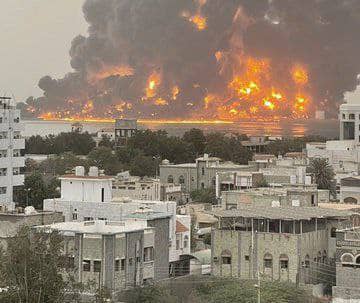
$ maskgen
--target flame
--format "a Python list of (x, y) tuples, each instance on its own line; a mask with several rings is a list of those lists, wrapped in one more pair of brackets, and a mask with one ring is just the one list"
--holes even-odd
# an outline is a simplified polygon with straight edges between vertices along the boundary
[(159, 73), (155, 72), (153, 72), (149, 77), (147, 82), (147, 86), (145, 90), (146, 97), (147, 99), (155, 97), (157, 88), (160, 85), (161, 81), (161, 77)]
[(155, 100), (155, 104), (159, 106), (163, 106), (168, 105), (168, 102), (165, 100), (161, 98), (159, 98)]
[(134, 74), (134, 69), (129, 66), (124, 65), (120, 66), (105, 66), (99, 71), (93, 74), (92, 74), (88, 77), (90, 82), (93, 82), (102, 80), (112, 76), (117, 76), (121, 77), (130, 76)]
[(269, 109), (272, 110), (274, 110), (275, 106), (275, 104), (270, 101), (265, 99), (263, 102), (264, 106)]
[(307, 82), (308, 84), (308, 74), (306, 70), (302, 65), (296, 64), (292, 69), (292, 78), (295, 83), (301, 85), (305, 85)]
[(178, 86), (174, 86), (172, 89), (172, 99), (175, 100), (176, 100), (178, 95), (180, 91)]

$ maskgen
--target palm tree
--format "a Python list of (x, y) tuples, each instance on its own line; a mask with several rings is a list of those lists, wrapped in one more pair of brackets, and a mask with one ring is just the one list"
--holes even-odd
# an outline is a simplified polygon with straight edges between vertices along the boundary
[(327, 189), (331, 191), (332, 193), (334, 190), (334, 183), (333, 181), (335, 174), (332, 167), (329, 163), (327, 159), (323, 158), (315, 158), (310, 161), (309, 169), (308, 170), (312, 175), (316, 184), (317, 184), (319, 190), (320, 189)]

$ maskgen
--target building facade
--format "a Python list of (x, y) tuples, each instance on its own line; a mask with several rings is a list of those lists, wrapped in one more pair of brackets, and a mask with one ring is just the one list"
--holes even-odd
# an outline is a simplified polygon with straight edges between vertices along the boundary
[(14, 187), (23, 185), (24, 181), (24, 176), (22, 173), (22, 169), (25, 165), (25, 161), (21, 151), (25, 148), (25, 140), (22, 136), (22, 132), (24, 127), (20, 120), (20, 110), (17, 110), (11, 99), (2, 97), (0, 100), (0, 207), (3, 210), (15, 210), (15, 204), (13, 200), (13, 189)]
[(133, 136), (138, 128), (137, 124), (137, 120), (133, 119), (116, 119), (115, 124), (115, 141), (117, 146), (122, 146), (126, 144), (127, 140)]
[(336, 231), (336, 286), (333, 286), (333, 303), (345, 303), (360, 302), (360, 229), (356, 227), (354, 228), (344, 229)]
[(198, 158), (195, 163), (171, 164), (165, 159), (160, 166), (160, 179), (161, 183), (173, 183), (181, 186), (185, 192), (189, 192), (204, 188), (215, 188), (216, 184), (216, 174), (221, 172), (242, 171), (253, 171), (257, 169), (253, 166), (245, 165), (238, 165), (231, 162), (220, 162), (220, 159), (215, 157), (211, 157), (207, 154), (204, 154), (203, 157)]
[(128, 288), (143, 285), (154, 280), (156, 268), (154, 261), (155, 235), (155, 229), (147, 226), (146, 222), (140, 221), (129, 220), (124, 222), (98, 221), (76, 222), (66, 222), (54, 224), (46, 226), (39, 226), (38, 229), (59, 231), (64, 237), (64, 253), (69, 261), (67, 270), (71, 270), (74, 274), (75, 281), (83, 284), (96, 282), (93, 291), (104, 286), (113, 292), (121, 291)]
[(214, 211), (214, 215), (219, 219), (219, 227), (212, 230), (212, 273), (216, 276), (230, 276), (245, 279), (255, 279), (259, 273), (263, 279), (286, 281), (295, 283), (314, 284), (322, 283), (325, 278), (330, 279), (325, 275), (331, 272), (331, 276), (335, 277), (335, 241), (334, 230), (338, 227), (351, 225), (352, 212), (338, 211), (313, 207), (270, 207), (247, 205), (243, 205), (237, 210)]

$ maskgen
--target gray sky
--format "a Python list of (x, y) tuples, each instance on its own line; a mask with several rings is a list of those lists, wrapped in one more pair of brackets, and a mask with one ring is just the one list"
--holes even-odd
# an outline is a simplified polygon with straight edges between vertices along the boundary
[(0, 39), (0, 95), (6, 94), (14, 94), (16, 101), (22, 101), (32, 95), (37, 96), (41, 94), (41, 90), (37, 86), (38, 80), (45, 75), (60, 77), (71, 70), (69, 62), (69, 51), (72, 39), (79, 34), (86, 34), (87, 26), (81, 10), (84, 0), (1, 0), (1, 9), (0, 26), (1, 30)]

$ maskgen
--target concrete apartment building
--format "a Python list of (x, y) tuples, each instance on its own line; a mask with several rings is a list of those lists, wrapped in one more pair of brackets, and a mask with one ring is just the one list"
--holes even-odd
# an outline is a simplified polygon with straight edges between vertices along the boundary
[(318, 205), (318, 191), (315, 187), (303, 188), (272, 188), (269, 187), (265, 188), (257, 188), (229, 191), (225, 191), (221, 193), (221, 209), (236, 209), (243, 204), (252, 204), (268, 206), (277, 206), (312, 207)]
[(112, 189), (112, 193), (113, 197), (118, 198), (128, 198), (136, 200), (170, 201), (174, 201), (180, 204), (188, 200), (188, 196), (183, 192), (181, 186), (173, 183), (161, 183), (160, 179), (154, 178), (143, 178), (136, 176), (131, 176), (128, 171), (117, 174), (113, 181)]
[(360, 204), (360, 176), (353, 176), (349, 177), (343, 178), (340, 181), (340, 201), (341, 203), (352, 204)]
[(143, 178), (135, 176), (130, 176), (129, 172), (120, 173), (114, 178), (112, 186), (112, 196), (120, 198), (121, 197), (126, 197), (131, 199), (142, 200), (152, 200), (161, 201), (161, 185), (159, 179), (149, 178)]
[(327, 158), (337, 174), (359, 174), (360, 152), (360, 105), (357, 99), (351, 99), (346, 103), (341, 105), (339, 113), (340, 129), (340, 140), (332, 140), (325, 143), (314, 142), (306, 144), (306, 153), (308, 158), (317, 158), (315, 157)]
[(171, 164), (165, 159), (160, 166), (160, 179), (161, 183), (172, 183), (181, 185), (185, 192), (190, 192), (194, 190), (205, 188), (215, 188), (216, 182), (216, 174), (221, 172), (242, 171), (256, 171), (255, 167), (247, 165), (238, 165), (231, 162), (221, 162), (219, 158), (215, 157), (211, 157), (207, 154), (205, 154), (201, 157), (197, 158), (195, 163)]
[(336, 231), (336, 286), (333, 286), (333, 303), (345, 303), (360, 302), (360, 228), (357, 227), (339, 230)]
[[(213, 213), (219, 221), (218, 227), (212, 230), (212, 273), (216, 276), (230, 276), (245, 279), (255, 279), (259, 271), (261, 277), (274, 280), (289, 281), (296, 283), (314, 284), (323, 283), (325, 273), (329, 273), (329, 266), (334, 265), (335, 255), (335, 242), (334, 229), (352, 225), (352, 220), (360, 215), (351, 212), (315, 207), (272, 206), (245, 204), (240, 204), (236, 210), (217, 210)], [(335, 277), (335, 267), (332, 266), (331, 274)]]
[(25, 148), (25, 140), (20, 133), (24, 130), (24, 126), (20, 120), (20, 110), (17, 110), (11, 98), (1, 97), (0, 100), (0, 209), (12, 211), (15, 209), (15, 204), (13, 200), (13, 187), (20, 186), (24, 184), (24, 176), (21, 170), (25, 165), (24, 157), (21, 155), (21, 151)]
[(125, 145), (128, 139), (132, 137), (138, 128), (136, 119), (116, 119), (115, 124), (115, 142), (117, 146), (121, 146)]
[(176, 272), (179, 264), (183, 267), (183, 263), (189, 262), (185, 257), (190, 254), (190, 245), (185, 243), (190, 242), (190, 232), (186, 238), (183, 233), (177, 230), (178, 221), (185, 226), (186, 230), (190, 231), (190, 216), (181, 216), (176, 214), (176, 202), (170, 201), (162, 201), (134, 200), (126, 198), (112, 198), (112, 187), (113, 177), (94, 175), (98, 171), (94, 168), (90, 169), (90, 175), (85, 175), (83, 167), (77, 167), (75, 170), (75, 175), (69, 175), (61, 177), (61, 198), (49, 199), (44, 200), (43, 207), (44, 211), (62, 212), (65, 222), (78, 221), (76, 222), (97, 220), (110, 221), (123, 221), (129, 216), (140, 211), (145, 211), (170, 215), (170, 222), (168, 228), (167, 246), (169, 257), (169, 271)]
[(17, 211), (9, 212), (0, 212), (0, 246), (6, 249), (8, 239), (14, 237), (22, 226), (33, 226), (50, 224), (64, 221), (63, 220), (62, 213), (56, 212), (39, 211), (35, 211), (33, 207), (28, 207), (24, 210), (18, 209)]
[[(69, 269), (74, 271), (75, 280), (82, 283), (95, 282), (94, 290), (105, 286), (113, 292), (120, 291), (132, 287), (143, 285), (151, 281), (154, 281), (155, 273), (158, 269), (154, 261), (154, 249), (156, 248), (155, 237), (155, 228), (148, 227), (146, 221), (127, 220), (122, 222), (100, 221), (72, 222), (55, 223), (51, 225), (38, 227), (38, 229), (59, 231), (64, 237), (64, 251), (65, 255), (69, 260)], [(157, 247), (159, 251), (162, 248)]]

